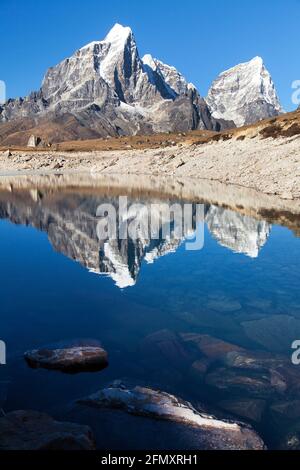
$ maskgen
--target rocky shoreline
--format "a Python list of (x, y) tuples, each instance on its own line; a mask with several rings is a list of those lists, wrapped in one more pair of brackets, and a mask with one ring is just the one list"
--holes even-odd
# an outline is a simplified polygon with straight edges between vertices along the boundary
[(300, 175), (299, 171), (300, 157), (300, 135), (288, 138), (284, 137), (262, 139), (258, 137), (241, 139), (237, 137), (219, 142), (212, 141), (207, 143), (190, 145), (184, 144), (161, 149), (106, 151), (74, 152), (48, 151), (25, 151), (1, 152), (0, 157), (0, 174), (4, 175), (37, 173), (42, 174), (78, 172), (89, 172), (91, 176), (104, 175), (127, 175), (177, 177), (209, 180), (256, 190), (264, 194), (275, 195), (285, 200), (298, 200), (300, 196)]

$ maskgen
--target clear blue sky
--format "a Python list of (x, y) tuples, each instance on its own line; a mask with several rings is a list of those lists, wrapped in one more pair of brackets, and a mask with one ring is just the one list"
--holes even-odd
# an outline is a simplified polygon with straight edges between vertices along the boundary
[(214, 1), (190, 0), (0, 0), (1, 15), (0, 30), (1, 35), (0, 48), (0, 80), (6, 81), (8, 97), (25, 96), (29, 91), (38, 89), (46, 69), (69, 56), (80, 47), (93, 40), (102, 39), (113, 24), (117, 22), (131, 27), (135, 34), (141, 56), (148, 53), (176, 67), (196, 86), (204, 97), (212, 81), (223, 70), (258, 55), (262, 56), (271, 73), (283, 105), (288, 111), (295, 108), (291, 101), (291, 82), (300, 79), (299, 35), (300, 21), (300, 0), (218, 0)]

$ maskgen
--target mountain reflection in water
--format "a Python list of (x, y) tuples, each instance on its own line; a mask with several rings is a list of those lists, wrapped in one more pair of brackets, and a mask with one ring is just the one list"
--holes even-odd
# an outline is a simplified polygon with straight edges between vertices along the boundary
[[(167, 222), (161, 215), (160, 222), (160, 235), (158, 239), (144, 239), (143, 237), (99, 241), (97, 234), (97, 225), (100, 219), (96, 216), (97, 208), (102, 204), (112, 204), (118, 215), (120, 198), (87, 193), (64, 191), (25, 190), (7, 194), (2, 192), (0, 199), (0, 217), (7, 219), (14, 223), (32, 226), (47, 233), (50, 242), (55, 250), (78, 262), (91, 272), (110, 276), (119, 288), (124, 288), (135, 285), (138, 279), (143, 261), (150, 264), (154, 262), (161, 257), (175, 252), (185, 241), (183, 237), (178, 239), (172, 230), (170, 237), (162, 238), (162, 228)], [(220, 245), (232, 251), (252, 258), (256, 258), (270, 236), (272, 226), (264, 220), (258, 220), (243, 214), (211, 204), (204, 203), (204, 220), (210, 232)], [(172, 199), (145, 198), (141, 196), (128, 198), (128, 206), (135, 204), (141, 204), (150, 211), (150, 204), (178, 204), (183, 209), (184, 201)], [(196, 205), (193, 203), (193, 229), (195, 230)]]
[[(240, 420), (253, 426), (269, 448), (300, 448), (300, 368), (292, 363), (292, 343), (300, 338), (300, 209), (297, 201), (282, 200), (252, 191), (205, 181), (152, 179), (94, 176), (88, 175), (33, 176), (0, 178), (0, 214), (1, 338), (7, 345), (7, 365), (0, 368), (0, 400), (5, 413), (15, 410), (41, 410), (61, 421), (88, 424), (95, 433), (98, 447), (106, 449), (153, 448), (198, 449), (199, 437), (192, 428), (184, 431), (148, 418), (135, 418), (120, 412), (71, 407), (75, 401), (121, 381), (127, 386), (143, 386), (173, 394), (220, 418)], [(164, 237), (162, 233), (166, 220), (161, 217), (159, 237), (151, 240), (141, 232), (136, 239), (99, 240), (97, 208), (110, 202), (118, 213), (120, 195), (127, 196), (129, 205), (143, 204), (142, 212), (148, 210), (151, 204), (178, 205), (190, 204), (193, 209), (189, 235), (197, 231), (196, 204), (203, 204), (204, 244), (203, 250), (191, 251), (186, 249), (190, 241), (181, 236)], [(99, 373), (83, 373), (73, 376), (26, 367), (23, 352), (60, 345), (85, 343), (100, 344), (108, 353), (110, 365)]]

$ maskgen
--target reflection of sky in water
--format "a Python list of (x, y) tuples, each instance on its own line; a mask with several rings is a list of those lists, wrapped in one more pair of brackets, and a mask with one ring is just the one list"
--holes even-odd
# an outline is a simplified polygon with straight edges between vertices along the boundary
[[(67, 207), (62, 200), (51, 206), (43, 200), (38, 208), (23, 201), (9, 208), (11, 220), (19, 225), (4, 220), (0, 222), (1, 296), (1, 323), (0, 338), (6, 341), (8, 350), (8, 365), (0, 370), (0, 380), (9, 380), (8, 398), (5, 404), (6, 409), (29, 408), (50, 411), (103, 386), (110, 381), (124, 377), (161, 388), (190, 399), (207, 401), (216, 406), (223, 397), (219, 392), (215, 395), (203, 385), (199, 386), (190, 373), (191, 364), (182, 369), (171, 356), (165, 363), (161, 360), (159, 347), (149, 352), (143, 341), (146, 337), (163, 329), (178, 335), (191, 333), (208, 335), (242, 346), (248, 350), (262, 350), (290, 357), (292, 340), (300, 338), (300, 295), (299, 291), (300, 271), (299, 264), (300, 258), (299, 239), (289, 229), (273, 225), (215, 206), (205, 206), (205, 245), (201, 251), (185, 251), (185, 240), (177, 244), (159, 240), (154, 244), (117, 242), (104, 251), (105, 256), (99, 258), (99, 244), (89, 216), (100, 201), (69, 195)], [(90, 374), (71, 377), (28, 369), (21, 356), (25, 350), (75, 338), (98, 338), (109, 353), (110, 363), (108, 369), (96, 375)], [(124, 269), (130, 289), (120, 289), (115, 285)], [(271, 425), (268, 420), (261, 425), (265, 436), (272, 442)], [(279, 398), (272, 395), (265, 400), (269, 406)], [(108, 274), (104, 276), (94, 275), (91, 270)], [(43, 229), (38, 231), (26, 224)], [(280, 398), (290, 400), (289, 395)], [(240, 396), (248, 396), (241, 391)]]

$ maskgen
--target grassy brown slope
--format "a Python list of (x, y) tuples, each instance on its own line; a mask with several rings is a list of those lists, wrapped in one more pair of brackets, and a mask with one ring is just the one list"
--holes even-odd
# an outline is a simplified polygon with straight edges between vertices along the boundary
[(218, 141), (227, 140), (234, 138), (241, 140), (248, 138), (260, 137), (265, 138), (292, 137), (296, 135), (300, 135), (300, 110), (289, 113), (286, 113), (276, 117), (259, 121), (251, 125), (224, 131), (212, 136), (212, 140)]
[[(35, 128), (35, 121), (29, 118), (2, 124), (0, 126), (0, 150), (12, 149), (21, 151), (25, 151), (29, 137), (33, 134), (39, 137), (44, 141), (52, 143), (51, 150), (68, 151), (91, 151), (96, 150), (101, 151), (136, 149), (159, 148), (182, 144), (191, 145), (195, 144), (199, 145), (214, 141), (222, 141), (232, 139), (242, 140), (258, 136), (262, 138), (292, 137), (300, 134), (300, 110), (284, 114), (275, 118), (267, 119), (248, 126), (224, 131), (219, 133), (199, 130), (182, 133), (164, 133), (152, 135), (141, 135), (125, 137), (99, 138), (95, 132), (85, 127), (72, 115), (67, 115), (50, 121), (43, 118)], [(42, 151), (44, 147), (37, 147), (38, 152)]]
[(7, 123), (0, 124), (0, 143), (1, 147), (26, 147), (30, 136), (35, 135), (39, 137), (46, 143), (53, 143), (67, 141), (80, 138), (86, 140), (97, 138), (98, 134), (91, 129), (84, 126), (71, 114), (67, 114), (62, 117), (56, 117), (52, 119), (41, 118), (37, 124), (35, 119), (27, 118), (11, 121)]
[[(122, 137), (98, 138), (94, 136), (89, 138), (82, 138), (82, 140), (65, 139), (56, 144), (54, 139), (52, 140), (51, 151), (80, 151), (87, 152), (96, 150), (101, 151), (119, 150), (157, 148), (168, 147), (201, 140), (206, 141), (217, 133), (210, 131), (199, 131), (201, 130), (184, 133), (163, 133), (152, 135), (141, 135)], [(7, 148), (18, 151), (25, 151), (29, 149), (23, 143), (24, 139), (28, 143), (29, 136), (33, 134), (45, 140), (45, 134), (39, 132), (41, 128), (33, 129), (29, 131), (23, 132), (20, 140), (20, 133), (11, 135), (10, 138), (1, 142), (0, 137), (0, 150), (6, 150)], [(35, 149), (30, 149), (30, 151), (50, 151), (49, 147), (40, 146)], [(60, 130), (56, 127), (51, 129), (51, 135)], [(65, 127), (62, 130), (65, 136)]]

